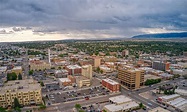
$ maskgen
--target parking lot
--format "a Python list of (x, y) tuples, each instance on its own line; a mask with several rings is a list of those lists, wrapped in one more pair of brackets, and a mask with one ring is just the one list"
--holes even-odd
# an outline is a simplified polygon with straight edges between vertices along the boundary
[(49, 102), (48, 100), (48, 105), (56, 103), (66, 102), (71, 101), (78, 100), (82, 99), (89, 100), (89, 98), (93, 97), (97, 97), (98, 96), (110, 94), (110, 91), (109, 91), (104, 88), (100, 86), (98, 87), (93, 87), (88, 89), (78, 90), (77, 91), (75, 90), (70, 91), (66, 92), (60, 92), (49, 94), (48, 96)]

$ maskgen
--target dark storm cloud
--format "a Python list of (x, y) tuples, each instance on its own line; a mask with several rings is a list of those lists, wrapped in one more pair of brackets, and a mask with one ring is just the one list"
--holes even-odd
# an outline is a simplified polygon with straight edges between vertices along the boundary
[[(20, 31), (22, 27), (32, 27), (34, 33), (39, 34), (35, 32), (54, 33), (77, 32), (84, 32), (95, 33), (95, 32), (112, 34), (128, 36), (134, 35), (142, 32), (137, 29), (146, 28), (163, 28), (163, 26), (166, 30), (170, 30), (187, 31), (187, 6), (187, 0), (159, 0), (155, 1), (147, 0), (0, 0), (0, 25), (3, 27), (14, 27), (13, 30), (16, 31)], [(22, 26), (18, 28), (17, 26)]]

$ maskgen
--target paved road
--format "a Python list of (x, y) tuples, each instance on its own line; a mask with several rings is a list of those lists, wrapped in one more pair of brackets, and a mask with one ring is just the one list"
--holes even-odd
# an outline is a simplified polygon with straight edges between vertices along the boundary
[(23, 64), (24, 72), (24, 76), (25, 78), (29, 78), (29, 73), (28, 75), (29, 70), (29, 66), (28, 57), (28, 52), (26, 48), (26, 53), (23, 59)]
[(105, 96), (92, 98), (89, 100), (83, 100), (85, 99), (81, 100), (73, 101), (69, 102), (61, 103), (55, 105), (51, 105), (46, 108), (48, 109), (41, 111), (44, 112), (64, 112), (68, 111), (71, 112), (70, 110), (74, 108), (75, 104), (80, 103), (78, 104), (85, 105), (90, 105), (95, 103), (108, 101), (109, 98), (113, 96), (115, 96), (118, 94), (112, 94), (114, 95), (109, 95)]

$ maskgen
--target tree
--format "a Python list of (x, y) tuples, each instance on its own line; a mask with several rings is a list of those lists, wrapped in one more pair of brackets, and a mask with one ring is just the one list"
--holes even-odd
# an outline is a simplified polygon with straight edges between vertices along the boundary
[(103, 70), (100, 70), (101, 75), (103, 72)]
[(22, 75), (20, 73), (18, 76), (18, 80), (22, 80)]
[(40, 84), (43, 88), (44, 84), (42, 81), (41, 82), (40, 80)]
[(79, 104), (75, 104), (75, 108), (78, 110), (81, 109), (81, 105)]
[(7, 112), (5, 108), (0, 107), (0, 112)]
[(144, 106), (143, 103), (140, 103), (139, 106), (141, 108), (145, 107)]
[(21, 109), (18, 107), (17, 106), (14, 110), (17, 112), (21, 112)]
[(14, 108), (19, 107), (17, 108), (21, 108), (21, 106), (17, 98), (14, 98)]
[(32, 70), (30, 70), (29, 73), (29, 75), (32, 75), (34, 71)]
[(39, 109), (43, 110), (44, 108), (45, 110), (46, 106), (42, 104), (40, 106), (39, 104)]
[(7, 81), (14, 80), (18, 79), (17, 78), (17, 76), (15, 72), (11, 73), (8, 73), (7, 76)]

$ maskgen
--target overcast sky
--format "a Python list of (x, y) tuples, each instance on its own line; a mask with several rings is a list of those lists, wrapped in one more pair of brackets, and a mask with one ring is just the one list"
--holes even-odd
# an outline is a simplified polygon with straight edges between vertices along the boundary
[(138, 34), (151, 33), (178, 32), (187, 31), (187, 0), (0, 0), (0, 42), (19, 41), (49, 40), (74, 39), (80, 39), (87, 38), (85, 39), (96, 38), (104, 38), (121, 37), (128, 38)]

